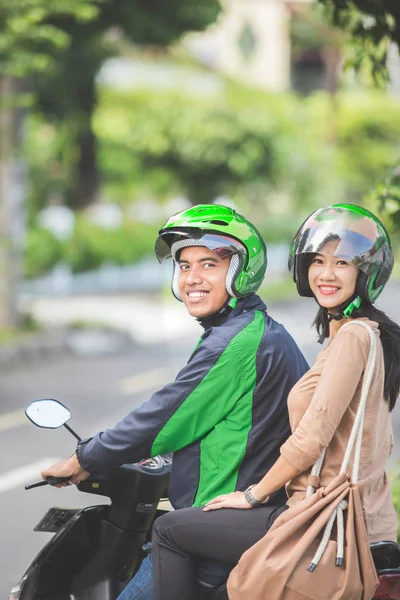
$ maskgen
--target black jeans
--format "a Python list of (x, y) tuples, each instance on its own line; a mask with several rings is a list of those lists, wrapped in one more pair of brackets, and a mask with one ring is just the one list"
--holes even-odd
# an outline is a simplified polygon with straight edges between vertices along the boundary
[(153, 543), (152, 553), (155, 600), (193, 600), (196, 596), (196, 559), (201, 557), (235, 565), (243, 553), (263, 537), (279, 514), (287, 508), (286, 505), (282, 507), (265, 506), (249, 510), (235, 509), (222, 509), (205, 513), (201, 507), (176, 510), (161, 517), (154, 524), (152, 537)]

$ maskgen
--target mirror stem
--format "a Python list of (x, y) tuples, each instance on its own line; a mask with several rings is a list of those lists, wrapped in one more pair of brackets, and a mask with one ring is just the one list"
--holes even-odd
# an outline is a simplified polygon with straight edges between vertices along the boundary
[(70, 426), (66, 424), (64, 424), (64, 426), (79, 442), (82, 441), (82, 437), (81, 439)]

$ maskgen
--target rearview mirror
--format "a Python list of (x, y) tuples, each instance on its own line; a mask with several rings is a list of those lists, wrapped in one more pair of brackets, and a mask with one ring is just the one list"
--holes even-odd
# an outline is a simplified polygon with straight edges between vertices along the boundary
[(40, 399), (31, 402), (25, 411), (25, 413), (29, 420), (39, 427), (55, 429), (65, 425), (69, 420), (71, 416), (69, 409), (65, 407), (62, 403), (54, 399)]

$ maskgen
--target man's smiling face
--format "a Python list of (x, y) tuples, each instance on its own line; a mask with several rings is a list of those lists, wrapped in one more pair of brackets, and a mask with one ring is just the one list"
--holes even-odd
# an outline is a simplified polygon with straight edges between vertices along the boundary
[(178, 286), (181, 297), (191, 316), (202, 319), (216, 313), (225, 304), (229, 297), (225, 283), (226, 277), (230, 262), (230, 257), (222, 259), (218, 257), (216, 253), (203, 246), (194, 246), (185, 248), (181, 251), (178, 262), (179, 274)]

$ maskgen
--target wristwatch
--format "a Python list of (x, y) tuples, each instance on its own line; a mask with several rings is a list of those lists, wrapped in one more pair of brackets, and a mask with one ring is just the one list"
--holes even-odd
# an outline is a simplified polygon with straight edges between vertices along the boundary
[(255, 499), (251, 491), (255, 484), (253, 484), (248, 487), (244, 492), (244, 496), (247, 502), (254, 508), (261, 506), (267, 502), (269, 498), (269, 496), (263, 501), (259, 501)]

